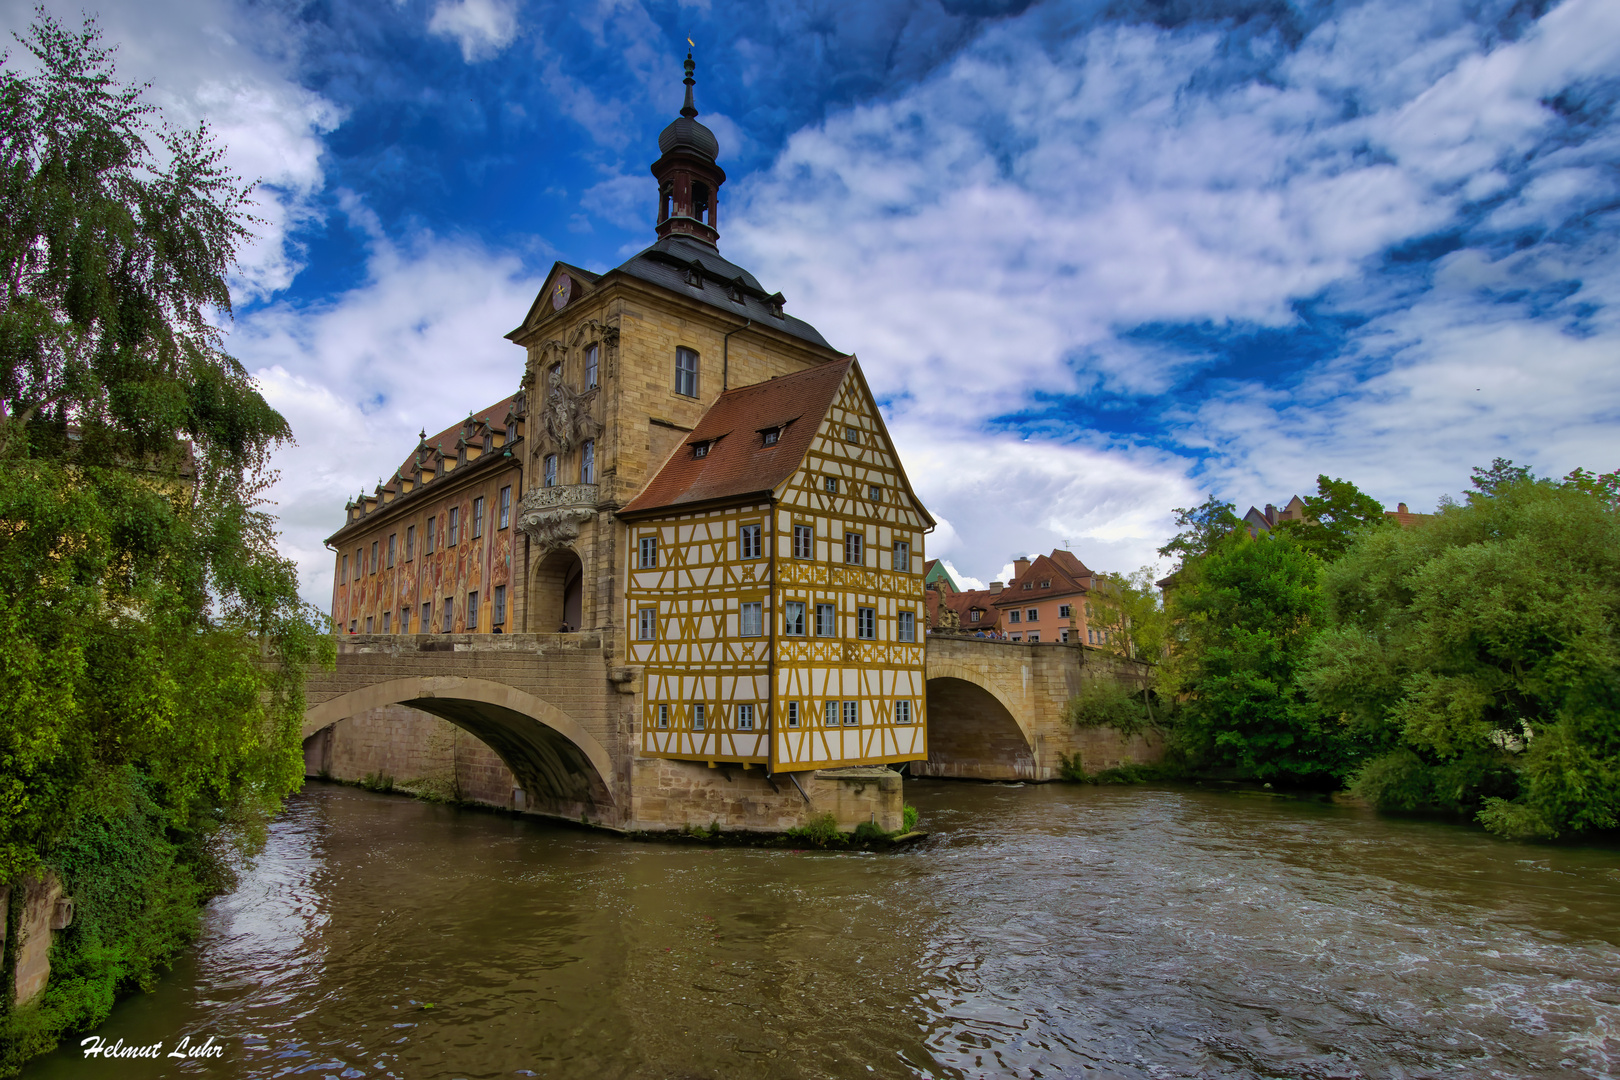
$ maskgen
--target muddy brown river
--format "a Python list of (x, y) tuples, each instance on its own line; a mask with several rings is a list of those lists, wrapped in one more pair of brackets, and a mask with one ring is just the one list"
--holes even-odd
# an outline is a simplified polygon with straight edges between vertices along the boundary
[(107, 1045), (214, 1043), (218, 1058), (86, 1059), (72, 1043), (24, 1070), (30, 1080), (94, 1077), (713, 1078), (1016, 1077), (1600, 1077), (1620, 1073), (1620, 850), (1502, 843), (1459, 825), (1379, 818), (1354, 808), (1172, 787), (1007, 786), (909, 781), (906, 791), (932, 838), (903, 854), (842, 854), (669, 846), (316, 783), (291, 802), (241, 889), (210, 906), (205, 935), (155, 992), (125, 1000), (96, 1034)]

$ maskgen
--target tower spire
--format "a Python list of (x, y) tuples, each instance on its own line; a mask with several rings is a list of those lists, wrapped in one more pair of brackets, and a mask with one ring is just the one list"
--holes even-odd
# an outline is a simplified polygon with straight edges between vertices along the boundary
[(685, 76), (684, 83), (686, 88), (685, 101), (680, 113), (684, 117), (691, 119), (697, 117), (699, 113), (694, 103), (694, 87), (695, 83), (694, 74), (695, 66), (692, 53), (689, 49), (684, 65)]

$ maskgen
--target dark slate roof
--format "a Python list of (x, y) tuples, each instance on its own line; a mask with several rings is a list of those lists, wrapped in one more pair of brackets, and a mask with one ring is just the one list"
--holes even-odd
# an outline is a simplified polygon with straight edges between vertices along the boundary
[[(617, 269), (622, 272), (698, 300), (712, 307), (775, 329), (828, 349), (833, 348), (813, 326), (790, 315), (773, 314), (773, 299), (779, 309), (781, 294), (767, 294), (752, 274), (721, 257), (715, 249), (701, 242), (680, 236), (668, 236), (642, 251)], [(688, 275), (698, 273), (700, 285), (689, 284)]]
[[(619, 512), (624, 515), (771, 492), (799, 468), (853, 361), (849, 358), (722, 393), (645, 489)], [(764, 446), (762, 431), (768, 428), (781, 428), (779, 442)], [(710, 448), (703, 458), (696, 457), (692, 446), (709, 442)]]
[(719, 148), (717, 139), (711, 130), (691, 117), (680, 116), (665, 128), (658, 140), (661, 153), (667, 153), (676, 148), (689, 148), (705, 156), (712, 161), (718, 157)]

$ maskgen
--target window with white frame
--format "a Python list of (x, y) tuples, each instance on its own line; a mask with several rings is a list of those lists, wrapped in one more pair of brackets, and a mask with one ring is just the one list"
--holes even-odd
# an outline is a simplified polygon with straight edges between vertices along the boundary
[(638, 610), (637, 634), (638, 640), (645, 641), (656, 640), (657, 623), (656, 618), (656, 607), (643, 607)]
[(1031, 643), (1038, 643), (1040, 640), (1039, 634), (1035, 632), (1030, 632), (1027, 637), (1027, 641)]
[(909, 700), (896, 700), (895, 705), (894, 722), (897, 724), (910, 724), (912, 721), (912, 702)]
[(757, 637), (762, 635), (762, 601), (744, 602), (739, 605), (739, 634), (743, 637)]
[(496, 585), (493, 591), (493, 607), (492, 626), (503, 626), (506, 619), (506, 585)]
[(453, 548), (459, 544), (460, 524), (459, 507), (451, 507), (449, 510), (447, 536), (447, 544)]
[(473, 500), (472, 517), (472, 539), (481, 539), (485, 508), (485, 499), (482, 495)]
[(777, 428), (773, 428), (762, 431), (762, 445), (767, 446), (771, 446), (776, 445), (779, 441), (781, 429)]
[(837, 493), (839, 489), (839, 482), (837, 477), (828, 476), (824, 478), (824, 487), (826, 492), (831, 493)]
[(876, 485), (868, 485), (868, 497), (870, 501), (876, 502), (881, 501), (881, 494), (882, 490), (880, 486)]
[(813, 526), (807, 525), (793, 525), (793, 557), (797, 559), (809, 559), (813, 557), (814, 547), (814, 533)]
[(784, 606), (784, 636), (804, 636), (806, 628), (806, 604), (802, 601), (785, 601)]
[(788, 728), (798, 728), (800, 725), (800, 703), (796, 701), (787, 703), (787, 716), (786, 720)]
[(860, 432), (858, 428), (853, 426), (845, 426), (845, 441), (852, 443), (858, 443), (860, 440)]
[(543, 487), (553, 487), (557, 485), (558, 467), (558, 456), (555, 454), (545, 455), (543, 466)]
[(656, 536), (644, 536), (639, 538), (639, 553), (638, 569), (657, 568), (657, 548), (658, 544)]
[(1019, 623), (1021, 620), (1021, 612), (1017, 609), (1012, 609), (1008, 611), (1008, 621), (1011, 623)]
[(1059, 617), (1066, 619), (1071, 617), (1071, 605), (1065, 604), (1059, 606)]
[(695, 703), (692, 708), (692, 730), (697, 731), (702, 731), (706, 730), (706, 707), (705, 703)]
[(910, 550), (909, 542), (903, 541), (895, 541), (893, 545), (892, 564), (892, 569), (897, 572), (910, 572), (911, 567)]
[(827, 701), (825, 704), (824, 719), (824, 726), (835, 727), (839, 725), (839, 715), (840, 703), (836, 701)]
[(1067, 628), (1060, 631), (1060, 642), (1067, 643), (1070, 641), (1070, 632)]
[(676, 352), (675, 393), (694, 398), (698, 396), (698, 372), (699, 354), (694, 350), (680, 346)]
[(916, 636), (915, 621), (916, 617), (914, 612), (903, 610), (898, 612), (897, 629), (897, 640), (903, 642), (916, 642)]
[(1025, 613), (1025, 622), (1033, 622), (1038, 621), (1039, 615), (1039, 610), (1036, 608), (1028, 608)]
[(843, 706), (843, 726), (858, 726), (860, 722), (860, 701), (844, 701)]
[(870, 640), (875, 638), (875, 609), (868, 607), (859, 607), (857, 611), (857, 638)]
[(736, 726), (739, 731), (751, 731), (755, 729), (755, 704), (739, 704), (737, 707)]
[(982, 613), (980, 609), (973, 609), (970, 613), (970, 622), (976, 623), (980, 621)]
[(599, 384), (599, 344), (590, 344), (585, 351), (585, 389), (595, 389)]
[(499, 494), (499, 519), (498, 528), (503, 531), (510, 527), (512, 500), (512, 487), (508, 485), (501, 488)]
[(665, 729), (669, 728), (670, 708), (669, 704), (659, 704), (657, 707), (657, 727), (661, 729)]
[(586, 440), (581, 447), (580, 484), (592, 484), (596, 483), (595, 474), (595, 447), (594, 440)]
[(742, 525), (739, 530), (740, 552), (740, 559), (757, 559), (761, 557), (761, 525)]
[(815, 608), (816, 616), (815, 634), (820, 637), (833, 637), (837, 635), (836, 622), (836, 608), (834, 604), (828, 603), (817, 603)]
[(859, 532), (846, 532), (845, 541), (845, 563), (859, 565), (864, 563), (864, 535)]

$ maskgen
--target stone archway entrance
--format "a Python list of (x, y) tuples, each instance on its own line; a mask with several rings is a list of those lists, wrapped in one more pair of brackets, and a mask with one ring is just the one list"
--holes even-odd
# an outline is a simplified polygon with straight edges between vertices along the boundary
[(1033, 747), (1020, 724), (999, 696), (975, 682), (956, 677), (935, 677), (927, 680), (929, 759), (911, 764), (911, 775), (984, 779), (1039, 779)]
[(563, 548), (551, 552), (536, 563), (531, 577), (528, 595), (527, 633), (557, 633), (565, 625), (572, 631), (581, 630), (585, 616), (582, 562), (574, 550)]

